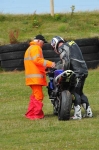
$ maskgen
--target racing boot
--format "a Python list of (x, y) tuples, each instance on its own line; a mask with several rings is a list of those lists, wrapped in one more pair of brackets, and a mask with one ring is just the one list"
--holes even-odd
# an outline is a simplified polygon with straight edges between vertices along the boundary
[(81, 110), (81, 109), (80, 105), (76, 105), (78, 106), (74, 106), (74, 116), (70, 118), (76, 120), (78, 119), (82, 119)]
[(86, 103), (83, 103), (82, 105), (85, 111), (85, 115), (84, 113), (83, 117), (88, 117), (89, 118), (93, 117), (93, 114), (91, 109), (89, 105), (86, 109)]

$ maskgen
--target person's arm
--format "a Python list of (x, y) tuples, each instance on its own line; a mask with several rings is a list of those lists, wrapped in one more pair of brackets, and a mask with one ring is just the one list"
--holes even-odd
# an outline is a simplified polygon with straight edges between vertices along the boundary
[(55, 63), (51, 61), (44, 59), (43, 55), (42, 54), (41, 52), (40, 54), (40, 49), (37, 47), (35, 47), (35, 51), (33, 48), (31, 51), (31, 56), (33, 59), (32, 60), (36, 65), (44, 68), (49, 67), (55, 68), (53, 67), (55, 67)]
[(60, 54), (60, 58), (62, 61), (64, 71), (65, 70), (69, 69), (70, 68), (70, 64), (69, 53), (65, 50)]

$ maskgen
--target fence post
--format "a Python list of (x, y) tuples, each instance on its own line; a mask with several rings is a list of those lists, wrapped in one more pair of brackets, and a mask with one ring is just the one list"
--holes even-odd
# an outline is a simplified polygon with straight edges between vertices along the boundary
[(54, 16), (54, 0), (50, 0), (50, 6), (51, 12), (51, 16)]

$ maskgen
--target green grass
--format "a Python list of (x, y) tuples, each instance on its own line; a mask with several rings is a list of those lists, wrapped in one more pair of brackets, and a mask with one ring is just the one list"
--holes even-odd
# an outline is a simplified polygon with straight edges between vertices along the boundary
[[(84, 91), (88, 97), (93, 111), (94, 117), (92, 118), (85, 118), (81, 120), (58, 121), (58, 117), (53, 115), (52, 105), (49, 99), (48, 100), (47, 90), (45, 86), (43, 90), (45, 95), (44, 102), (43, 100), (44, 105), (43, 109), (45, 114), (45, 118), (40, 120), (37, 120), (33, 121), (25, 118), (24, 115), (27, 109), (29, 101), (29, 97), (31, 93), (31, 89), (25, 85), (24, 71), (20, 72), (1, 72), (0, 75), (0, 150), (98, 150), (99, 148), (99, 81), (99, 68), (94, 70), (89, 70), (89, 75), (87, 79), (85, 84)], [(73, 110), (72, 109), (71, 115), (73, 114)], [(84, 113), (83, 108), (82, 111)]]
[(18, 15), (6, 14), (0, 14), (0, 45), (7, 44), (11, 43), (10, 42), (9, 37), (9, 33), (12, 31), (18, 31), (18, 36), (17, 40), (21, 42), (26, 41), (32, 38), (36, 35), (39, 34), (43, 34), (49, 42), (50, 42), (53, 36), (59, 35), (68, 40), (75, 39), (84, 38), (99, 37), (99, 11), (94, 11), (90, 12), (78, 12), (71, 15), (71, 13), (55, 14), (53, 18), (50, 14), (39, 14), (41, 15), (33, 14), (28, 15), (22, 14)]

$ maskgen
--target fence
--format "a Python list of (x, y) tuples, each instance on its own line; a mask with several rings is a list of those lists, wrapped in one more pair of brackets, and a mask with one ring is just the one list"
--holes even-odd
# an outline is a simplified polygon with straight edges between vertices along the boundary
[[(27, 42), (22, 42), (24, 43), (11, 44), (0, 46), (0, 65), (2, 69), (6, 71), (10, 71), (19, 70), (19, 71), (24, 70), (24, 61), (23, 63), (24, 58), (24, 54), (29, 45), (29, 43)], [(82, 53), (88, 67), (88, 69), (92, 68), (93, 69), (97, 68), (99, 64), (99, 42), (98, 38), (91, 38), (87, 39), (79, 39), (75, 40), (75, 41), (81, 49)], [(46, 43), (43, 48), (43, 50), (44, 58), (53, 61), (58, 62), (60, 59), (58, 55), (52, 50), (50, 43)]]

